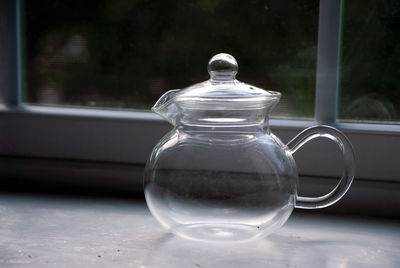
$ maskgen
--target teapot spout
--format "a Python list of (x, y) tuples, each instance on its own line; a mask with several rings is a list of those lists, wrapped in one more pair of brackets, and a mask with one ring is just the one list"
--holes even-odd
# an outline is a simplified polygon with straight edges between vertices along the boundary
[(170, 90), (163, 94), (160, 98), (151, 109), (151, 110), (164, 118), (170, 123), (175, 126), (176, 126), (178, 121), (179, 115), (179, 111), (177, 106), (174, 100), (176, 93), (180, 90), (178, 89), (173, 89), (175, 90)]

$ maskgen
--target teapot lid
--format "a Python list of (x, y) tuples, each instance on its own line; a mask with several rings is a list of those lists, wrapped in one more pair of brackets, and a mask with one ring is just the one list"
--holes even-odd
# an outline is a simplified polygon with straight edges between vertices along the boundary
[(206, 81), (193, 85), (178, 91), (174, 96), (173, 100), (186, 107), (206, 109), (204, 108), (209, 108), (221, 110), (228, 109), (238, 109), (261, 108), (271, 105), (271, 103), (275, 104), (280, 100), (281, 93), (274, 91), (269, 91), (238, 81), (235, 77), (238, 71), (238, 65), (236, 59), (231, 55), (225, 53), (221, 53), (212, 57), (209, 62), (207, 68), (210, 75), (210, 79)]

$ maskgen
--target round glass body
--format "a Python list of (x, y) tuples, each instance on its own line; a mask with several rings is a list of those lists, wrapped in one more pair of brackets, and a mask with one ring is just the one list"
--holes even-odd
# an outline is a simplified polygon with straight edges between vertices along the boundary
[(179, 235), (197, 240), (236, 241), (247, 240), (267, 235), (282, 225), (291, 214), (296, 199), (297, 173), (295, 162), (286, 147), (275, 136), (267, 134), (263, 128), (252, 128), (248, 130), (242, 128), (242, 132), (220, 131), (201, 131), (182, 128), (172, 130), (156, 146), (147, 165), (145, 176), (145, 194), (148, 205), (152, 213), (162, 225)]

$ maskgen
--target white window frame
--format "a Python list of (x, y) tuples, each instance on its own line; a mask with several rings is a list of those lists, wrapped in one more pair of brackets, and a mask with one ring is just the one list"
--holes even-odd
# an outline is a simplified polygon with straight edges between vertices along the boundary
[[(171, 127), (163, 120), (153, 113), (140, 111), (121, 111), (39, 106), (29, 105), (21, 103), (22, 64), (21, 55), (22, 49), (21, 34), (20, 1), (8, 0), (0, 4), (7, 21), (7, 32), (0, 33), (5, 47), (0, 47), (0, 69), (5, 76), (1, 89), (4, 104), (0, 108), (0, 157), (40, 159), (56, 159), (72, 161), (81, 161), (136, 166), (136, 186), (140, 185), (142, 170), (153, 146)], [(335, 0), (320, 0), (317, 63), (315, 113), (315, 120), (271, 119), (270, 126), (273, 132), (285, 142), (307, 127), (317, 124), (323, 124), (333, 126), (343, 131), (350, 138), (356, 153), (356, 180), (400, 186), (400, 125), (339, 122), (337, 118), (337, 110), (339, 86), (339, 71), (341, 23), (343, 1)], [(331, 146), (321, 144), (304, 148), (307, 153), (295, 155), (300, 175), (311, 177), (337, 177), (342, 164), (340, 157), (329, 157), (336, 155)], [(324, 152), (318, 163), (308, 160), (308, 155), (320, 154)], [(14, 172), (18, 173), (17, 167)]]

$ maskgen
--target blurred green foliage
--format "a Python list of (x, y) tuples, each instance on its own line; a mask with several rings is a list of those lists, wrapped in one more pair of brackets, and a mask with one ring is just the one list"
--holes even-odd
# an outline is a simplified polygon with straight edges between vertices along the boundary
[(283, 93), (282, 105), (277, 107), (277, 115), (312, 117), (314, 112), (317, 31), (318, 25), (318, 1), (312, 0), (288, 1), (199, 0), (179, 1), (119, 0), (77, 1), (43, 0), (38, 2), (26, 1), (25, 5), (27, 86), (27, 102), (123, 108), (149, 109), (165, 90), (185, 87), (208, 78), (206, 67), (208, 61), (214, 54), (225, 52), (234, 55), (239, 64), (238, 79), (263, 88), (277, 90)]
[[(239, 63), (238, 79), (263, 88), (277, 90), (283, 93), (282, 101), (275, 111), (275, 115), (295, 117), (312, 117), (314, 113), (317, 38), (318, 22), (318, 0), (286, 1), (268, 0), (200, 0), (178, 1), (121, 0), (77, 1), (43, 0), (39, 2), (26, 1), (24, 9), (25, 15), (25, 38), (27, 77), (27, 102), (53, 104), (138, 109), (148, 109), (167, 89), (184, 87), (208, 79), (206, 65), (210, 57), (222, 51), (234, 55)], [(352, 0), (345, 1), (342, 31), (339, 116), (343, 119), (400, 121), (400, 24), (400, 0)]]

